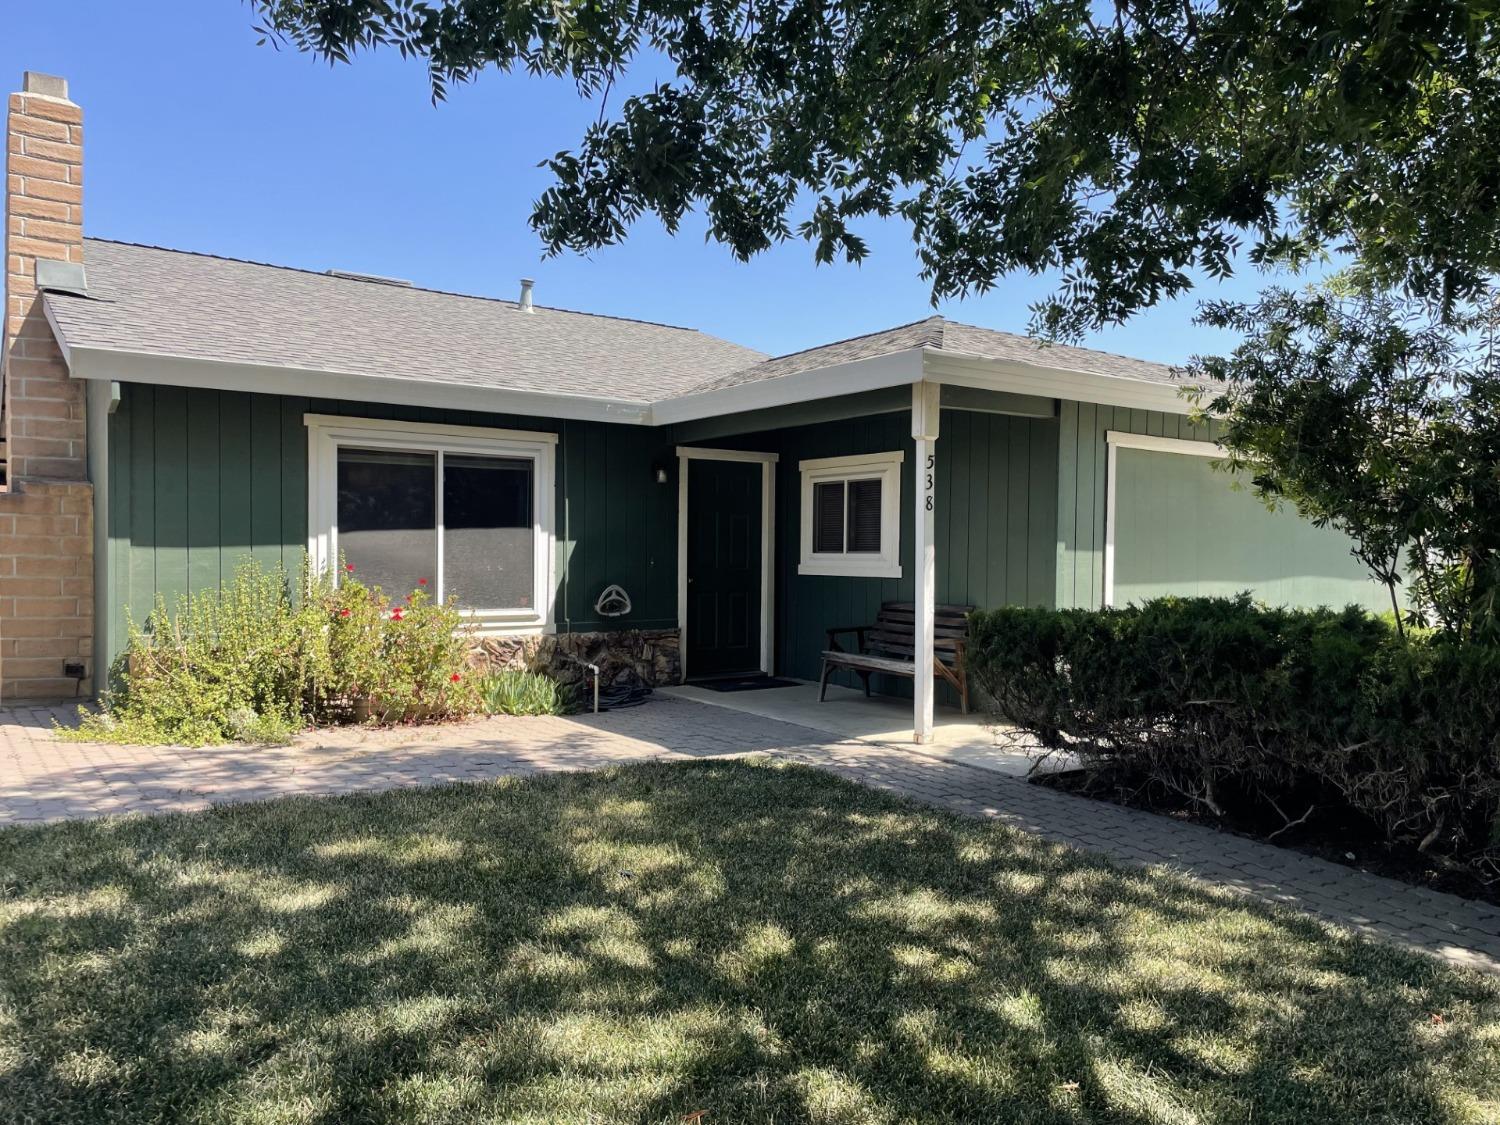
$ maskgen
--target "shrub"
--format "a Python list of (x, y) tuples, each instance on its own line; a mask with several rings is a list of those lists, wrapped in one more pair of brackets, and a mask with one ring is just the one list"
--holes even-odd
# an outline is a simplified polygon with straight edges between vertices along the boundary
[(160, 596), (143, 626), (131, 621), (126, 651), (111, 670), (116, 689), (105, 695), (103, 715), (85, 717), (77, 736), (123, 742), (199, 745), (222, 742), (243, 735), (257, 741), (268, 734), (292, 730), (304, 723), (303, 684), (315, 673), (323, 654), (317, 636), (321, 625), (313, 598), (295, 605), (286, 575), (247, 562), (223, 588), (181, 599), (174, 614)]
[(143, 626), (131, 625), (126, 651), (111, 670), (115, 689), (105, 694), (102, 714), (88, 715), (69, 737), (124, 742), (199, 745), (229, 741), (280, 742), (308, 723), (432, 719), (473, 712), (479, 705), (478, 689), (466, 669), (467, 638), (457, 608), (432, 602), (421, 587), (394, 604), (379, 590), (357, 582), (350, 567), (340, 584), (304, 565), (295, 586), (281, 568), (271, 571), (247, 561), (224, 586), (182, 598), (172, 613), (160, 597)]
[(1226, 789), (1279, 813), (1292, 794), (1332, 794), (1378, 826), (1389, 838), (1484, 866), (1496, 866), (1500, 842), (1491, 839), (1500, 801), (1500, 647), (1458, 643), (1436, 636), (1399, 637), (1388, 623), (1355, 609), (1299, 611), (1258, 607), (1246, 596), (1234, 599), (1162, 599), (1122, 609), (1061, 611), (1012, 607), (975, 613), (971, 618), (970, 670), (1001, 716), (1035, 733), (1048, 748), (1067, 748), (1089, 766), (1144, 777), (1220, 814)]
[(488, 674), (480, 681), (479, 691), (486, 713), (510, 715), (559, 715), (567, 712), (567, 703), (562, 686), (549, 676), (519, 668), (506, 668)]
[(350, 570), (336, 587), (321, 584), (316, 594), (323, 604), (328, 640), (327, 674), (312, 685), (316, 716), (322, 721), (364, 721), (393, 722), (431, 719), (471, 713), (479, 708), (479, 691), (465, 661), (470, 639), (455, 605), (433, 602), (422, 585), (395, 602), (387, 598), (378, 587), (367, 587)]

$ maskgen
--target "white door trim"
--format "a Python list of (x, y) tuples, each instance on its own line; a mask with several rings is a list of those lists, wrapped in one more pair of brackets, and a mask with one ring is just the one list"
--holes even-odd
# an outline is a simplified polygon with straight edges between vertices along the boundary
[(1107, 449), (1105, 527), (1103, 571), (1103, 607), (1109, 608), (1114, 606), (1116, 523), (1117, 452), (1121, 448), (1212, 458), (1224, 458), (1228, 452), (1216, 442), (1138, 434), (1112, 430), (1106, 432)]
[(780, 454), (686, 446), (678, 446), (676, 450), (679, 462), (678, 510), (678, 608), (680, 665), (682, 681), (686, 681), (688, 674), (688, 481), (689, 467), (692, 460), (714, 460), (759, 463), (762, 467), (761, 632), (761, 672), (771, 676), (773, 669), (773, 645), (775, 469)]

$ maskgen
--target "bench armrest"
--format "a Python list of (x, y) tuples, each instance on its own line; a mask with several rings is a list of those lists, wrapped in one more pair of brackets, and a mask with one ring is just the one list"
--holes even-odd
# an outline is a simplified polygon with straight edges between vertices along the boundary
[(839, 635), (853, 633), (857, 635), (857, 651), (863, 653), (865, 645), (865, 635), (870, 627), (865, 625), (830, 628), (826, 630), (828, 648), (832, 651), (844, 651), (838, 643), (836, 639)]

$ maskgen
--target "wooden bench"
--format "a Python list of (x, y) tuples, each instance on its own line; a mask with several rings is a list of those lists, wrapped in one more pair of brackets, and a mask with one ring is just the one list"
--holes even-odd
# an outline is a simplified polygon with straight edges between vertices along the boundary
[[(828, 648), (824, 651), (820, 685), (820, 702), (825, 700), (830, 673), (838, 667), (854, 671), (861, 677), (866, 696), (870, 695), (870, 678), (873, 673), (884, 673), (914, 679), (917, 673), (915, 658), (915, 606), (910, 603), (885, 603), (872, 624), (827, 629)], [(969, 702), (964, 656), (967, 633), (967, 617), (973, 606), (940, 605), (936, 607), (933, 675), (950, 683), (959, 694), (963, 714), (968, 714)], [(846, 651), (838, 642), (838, 637), (854, 633), (857, 638), (857, 652)]]

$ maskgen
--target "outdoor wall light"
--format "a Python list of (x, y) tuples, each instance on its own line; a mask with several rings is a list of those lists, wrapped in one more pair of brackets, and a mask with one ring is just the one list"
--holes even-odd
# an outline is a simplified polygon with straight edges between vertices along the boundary
[(668, 484), (669, 478), (669, 472), (666, 466), (659, 464), (653, 466), (653, 474), (655, 482), (660, 485)]

